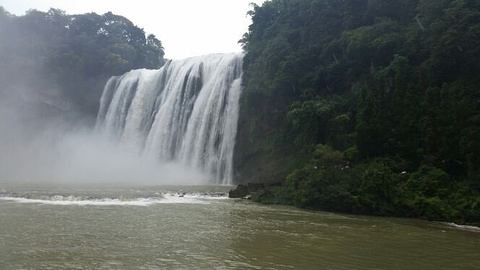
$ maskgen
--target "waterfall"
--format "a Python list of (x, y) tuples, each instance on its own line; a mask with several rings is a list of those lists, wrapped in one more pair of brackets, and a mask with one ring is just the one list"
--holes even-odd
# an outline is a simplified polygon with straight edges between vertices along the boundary
[(122, 75), (113, 77), (106, 84), (101, 99), (96, 125), (96, 130), (110, 139), (118, 141), (119, 145), (140, 155), (153, 157), (161, 162), (176, 162), (198, 169), (210, 175), (214, 184), (230, 184), (232, 180), (232, 161), (237, 125), (241, 87), (242, 61), (243, 54), (216, 54), (179, 60), (169, 61), (160, 70), (133, 70)]

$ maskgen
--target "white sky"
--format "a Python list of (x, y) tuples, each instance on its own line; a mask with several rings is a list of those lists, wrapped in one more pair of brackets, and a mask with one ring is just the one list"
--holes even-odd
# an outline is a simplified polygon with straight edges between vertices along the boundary
[(212, 53), (236, 52), (242, 50), (237, 42), (247, 30), (251, 19), (245, 15), (250, 8), (249, 3), (253, 2), (259, 5), (265, 0), (141, 0), (14, 0), (0, 0), (0, 6), (4, 7), (7, 11), (16, 15), (24, 15), (27, 10), (32, 9), (47, 11), (50, 7), (59, 8), (69, 14), (81, 14), (92, 12), (103, 14), (109, 11), (127, 18), (139, 27), (144, 29), (147, 34), (154, 34), (162, 43), (165, 49), (166, 58), (177, 59)]

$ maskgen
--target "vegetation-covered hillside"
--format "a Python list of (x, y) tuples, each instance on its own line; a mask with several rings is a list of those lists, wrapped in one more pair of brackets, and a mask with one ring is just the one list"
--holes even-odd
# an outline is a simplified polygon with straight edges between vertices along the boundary
[(59, 109), (68, 111), (72, 109), (91, 114), (95, 116), (101, 92), (106, 81), (111, 75), (118, 75), (132, 69), (141, 68), (158, 68), (165, 62), (163, 48), (161, 42), (153, 35), (146, 36), (144, 31), (133, 24), (127, 18), (109, 13), (98, 15), (94, 13), (79, 15), (68, 15), (57, 9), (51, 9), (47, 12), (32, 10), (28, 11), (25, 16), (13, 16), (0, 6), (0, 76), (1, 86), (0, 93), (4, 100), (6, 96), (21, 95), (25, 100), (46, 103)]
[(243, 92), (236, 152), (238, 182), (257, 181), (280, 184), (258, 199), (270, 202), (293, 204), (308, 208), (368, 214), (405, 216), (473, 223), (480, 222), (480, 49), (480, 0), (270, 0), (250, 11), (253, 22), (241, 41), (246, 53), (244, 61), (244, 83), (247, 88)]

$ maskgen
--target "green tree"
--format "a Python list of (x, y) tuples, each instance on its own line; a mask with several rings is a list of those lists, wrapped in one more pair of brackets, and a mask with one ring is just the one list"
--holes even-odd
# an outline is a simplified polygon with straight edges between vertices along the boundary
[[(271, 0), (261, 6), (253, 5), (249, 13), (253, 23), (241, 40), (245, 53), (243, 67), (245, 88), (242, 94), (236, 156), (240, 180), (276, 181), (287, 178), (282, 194), (290, 192), (292, 197), (287, 196), (282, 200), (305, 207), (384, 215), (403, 215), (436, 219), (478, 222), (479, 209), (476, 197), (479, 193), (479, 122), (480, 64), (477, 60), (480, 54), (480, 2), (475, 0), (399, 0), (325, 1), (319, 0), (299, 1)], [(346, 171), (313, 170), (311, 164), (316, 162), (311, 148), (316, 144), (327, 145), (333, 151), (343, 151), (351, 163)], [(432, 185), (432, 195), (426, 196), (424, 186), (415, 184), (423, 179)], [(444, 189), (450, 192), (445, 196)]]

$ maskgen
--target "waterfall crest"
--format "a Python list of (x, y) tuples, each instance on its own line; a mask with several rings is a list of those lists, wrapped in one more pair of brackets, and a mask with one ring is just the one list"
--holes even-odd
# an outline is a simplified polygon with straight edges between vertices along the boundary
[(133, 70), (122, 75), (110, 78), (105, 87), (101, 99), (96, 125), (96, 130), (110, 139), (118, 141), (119, 145), (140, 155), (152, 157), (165, 162), (177, 162), (200, 170), (211, 175), (214, 184), (228, 184), (232, 183), (232, 161), (237, 125), (241, 87), (242, 61), (243, 54), (235, 53), (233, 54), (216, 54), (179, 60), (170, 61), (158, 70)]

